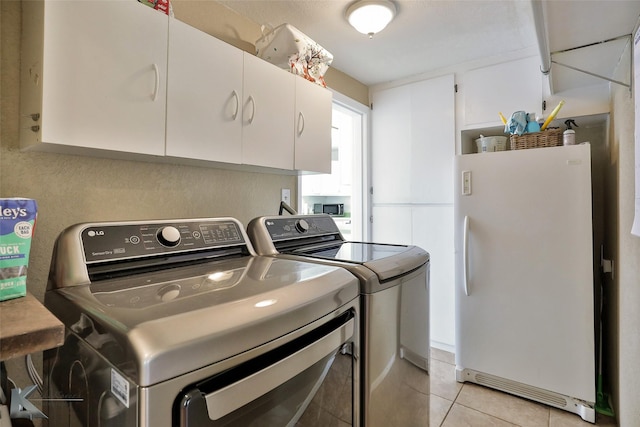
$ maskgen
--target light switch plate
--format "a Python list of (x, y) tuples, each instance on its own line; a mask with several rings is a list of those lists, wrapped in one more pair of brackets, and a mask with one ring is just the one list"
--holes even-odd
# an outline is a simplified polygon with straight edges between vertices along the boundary
[(290, 205), (291, 201), (291, 194), (290, 189), (281, 189), (281, 201), (283, 201), (289, 205)]
[(462, 194), (463, 196), (467, 196), (472, 194), (471, 181), (471, 171), (462, 171)]

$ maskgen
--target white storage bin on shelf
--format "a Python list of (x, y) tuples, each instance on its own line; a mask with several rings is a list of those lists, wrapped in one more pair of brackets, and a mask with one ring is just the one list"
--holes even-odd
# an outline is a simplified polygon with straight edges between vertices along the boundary
[(477, 147), (478, 154), (479, 153), (502, 151), (506, 150), (506, 146), (507, 136), (486, 136), (480, 135), (480, 137), (475, 140)]

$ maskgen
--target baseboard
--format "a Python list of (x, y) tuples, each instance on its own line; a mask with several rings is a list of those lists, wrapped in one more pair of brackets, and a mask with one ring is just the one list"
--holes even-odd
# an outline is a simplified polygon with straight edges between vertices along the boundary
[(430, 343), (431, 347), (434, 348), (445, 351), (455, 354), (455, 346), (449, 344), (431, 340)]

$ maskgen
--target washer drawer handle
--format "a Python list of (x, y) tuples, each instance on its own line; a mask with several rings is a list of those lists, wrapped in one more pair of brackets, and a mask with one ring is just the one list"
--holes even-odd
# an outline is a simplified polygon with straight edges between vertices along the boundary
[(321, 338), (287, 357), (239, 381), (206, 395), (205, 399), (210, 420), (217, 420), (227, 415), (269, 392), (284, 383), (293, 378), (311, 366), (339, 349), (346, 340), (353, 336), (354, 330), (354, 318), (350, 320)]

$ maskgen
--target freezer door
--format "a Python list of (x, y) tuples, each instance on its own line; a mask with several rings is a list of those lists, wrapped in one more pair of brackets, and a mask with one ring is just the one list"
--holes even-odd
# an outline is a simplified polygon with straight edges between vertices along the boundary
[(595, 402), (594, 295), (593, 268), (590, 146), (586, 144), (457, 156), (455, 163), (456, 363), (459, 369), (471, 369), (590, 402)]

